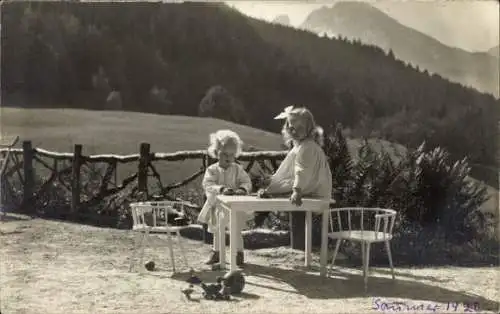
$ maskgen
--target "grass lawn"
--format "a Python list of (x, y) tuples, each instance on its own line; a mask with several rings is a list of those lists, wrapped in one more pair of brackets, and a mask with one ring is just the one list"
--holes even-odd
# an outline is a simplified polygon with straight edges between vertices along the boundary
[[(303, 253), (283, 247), (269, 249), (247, 250), (246, 257), (247, 265), (244, 270), (247, 283), (242, 295), (234, 297), (231, 302), (200, 300), (200, 289), (193, 294), (194, 301), (187, 301), (179, 290), (186, 287), (187, 270), (178, 253), (176, 259), (179, 274), (172, 274), (164, 237), (157, 235), (152, 236), (151, 246), (146, 249), (146, 258), (156, 261), (158, 271), (129, 273), (128, 268), (134, 236), (127, 231), (92, 227), (68, 223), (29, 218), (17, 215), (10, 215), (0, 225), (0, 311), (5, 314), (38, 313), (56, 314), (63, 313), (272, 313), (375, 313), (391, 303), (399, 302), (422, 310), (404, 310), (405, 312), (424, 313), (435, 308), (436, 312), (461, 313), (465, 312), (464, 304), (474, 304), (481, 313), (499, 312), (499, 267), (479, 267), (475, 268), (443, 267), (407, 268), (399, 265), (396, 259), (396, 281), (391, 281), (388, 267), (375, 267), (371, 270), (368, 293), (364, 293), (360, 259), (348, 261), (341, 255), (339, 263), (352, 266), (335, 267), (328, 278), (320, 278), (317, 271), (318, 255), (314, 254), (312, 270), (304, 270), (303, 265)], [(185, 246), (190, 264), (204, 280), (213, 281), (219, 273), (209, 271), (201, 262), (208, 254), (210, 247), (197, 241), (186, 239)], [(456, 303), (458, 307), (447, 310), (448, 305)]]

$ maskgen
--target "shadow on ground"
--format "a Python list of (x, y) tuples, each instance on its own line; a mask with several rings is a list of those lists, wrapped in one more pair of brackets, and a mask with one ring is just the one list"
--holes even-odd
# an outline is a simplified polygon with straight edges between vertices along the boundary
[[(425, 275), (425, 276), (402, 272), (395, 270), (394, 273), (396, 279), (401, 279), (403, 278), (413, 280), (424, 280), (433, 282), (438, 283), (447, 283), (452, 281), (452, 279), (437, 278), (439, 277)], [(377, 274), (385, 276), (391, 276), (391, 270), (387, 269), (373, 268), (370, 265), (370, 274)], [(320, 269), (319, 266), (312, 266), (308, 267), (302, 266), (296, 266), (292, 269), (299, 271), (305, 272), (309, 271), (313, 271), (319, 273)], [(347, 268), (354, 269), (357, 271), (361, 271), (361, 265), (357, 265), (353, 267), (351, 266), (340, 266), (337, 264), (334, 268), (340, 267), (341, 268)], [(337, 271), (333, 271), (329, 270), (330, 271), (330, 275), (335, 276), (341, 273)], [(351, 274), (350, 276), (356, 276)]]
[[(246, 264), (244, 270), (247, 279), (246, 285), (281, 291), (285, 293), (294, 293), (313, 299), (343, 299), (348, 298), (371, 297), (375, 300), (386, 298), (397, 298), (439, 303), (455, 302), (459, 304), (479, 304), (481, 311), (491, 311), (496, 312), (499, 308), (499, 302), (466, 292), (456, 291), (415, 281), (417, 280), (430, 280), (444, 284), (447, 280), (440, 280), (431, 276), (420, 276), (396, 273), (396, 279), (377, 277), (370, 277), (368, 281), (368, 290), (364, 291), (363, 276), (340, 271), (330, 271), (329, 277), (321, 277), (316, 274), (307, 273), (300, 270), (275, 268), (253, 264)], [(222, 276), (225, 272), (205, 270), (195, 274), (203, 280), (209, 282), (214, 282), (217, 276)], [(189, 276), (188, 272), (174, 274), (171, 278), (176, 280), (185, 281)], [(287, 284), (292, 287), (285, 289), (269, 284), (269, 280)], [(388, 271), (374, 271), (385, 275), (389, 275)]]

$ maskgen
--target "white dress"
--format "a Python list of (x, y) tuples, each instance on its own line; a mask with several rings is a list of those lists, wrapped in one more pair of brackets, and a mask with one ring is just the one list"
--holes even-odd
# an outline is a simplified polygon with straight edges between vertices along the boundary
[[(214, 163), (207, 168), (202, 183), (207, 199), (198, 217), (198, 221), (208, 225), (208, 231), (212, 233), (216, 230), (216, 215), (215, 210), (216, 198), (221, 192), (222, 187), (227, 187), (235, 190), (242, 188), (248, 193), (250, 193), (252, 189), (252, 184), (249, 176), (242, 166), (236, 163), (231, 164), (227, 169), (220, 167), (218, 163)], [(249, 215), (242, 214), (240, 216), (243, 221), (240, 226), (248, 219)]]
[(271, 194), (279, 194), (292, 192), (294, 188), (300, 188), (304, 196), (315, 198), (330, 200), (332, 189), (332, 176), (327, 158), (322, 148), (315, 141), (307, 139), (291, 149), (276, 172), (271, 178), (271, 182), (266, 191)]

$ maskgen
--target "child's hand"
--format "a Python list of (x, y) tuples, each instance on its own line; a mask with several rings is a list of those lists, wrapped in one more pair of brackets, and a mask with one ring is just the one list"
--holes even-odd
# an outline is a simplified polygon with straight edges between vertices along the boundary
[(301, 206), (302, 204), (302, 196), (300, 192), (295, 190), (292, 194), (290, 198), (292, 204), (296, 205), (297, 206)]
[(257, 193), (257, 197), (262, 198), (269, 198), (270, 196), (266, 189), (259, 189)]
[(224, 187), (225, 188), (223, 188), (221, 193), (224, 195), (234, 195), (235, 193), (235, 191), (233, 189)]
[(237, 195), (247, 195), (247, 193), (245, 189), (241, 188), (240, 188), (236, 190), (234, 194)]

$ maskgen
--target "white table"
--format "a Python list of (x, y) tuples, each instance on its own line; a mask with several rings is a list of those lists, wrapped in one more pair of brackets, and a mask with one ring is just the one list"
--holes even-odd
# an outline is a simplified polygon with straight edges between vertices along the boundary
[[(230, 228), (230, 272), (238, 270), (236, 263), (236, 244), (237, 230), (232, 226), (236, 226), (238, 214), (242, 212), (277, 211), (306, 211), (305, 228), (305, 266), (310, 267), (312, 258), (311, 252), (312, 246), (312, 212), (322, 213), (321, 253), (320, 258), (320, 275), (326, 277), (328, 232), (328, 213), (329, 205), (335, 202), (332, 200), (327, 201), (316, 199), (302, 199), (303, 204), (299, 207), (292, 204), (288, 198), (275, 198), (265, 199), (254, 196), (231, 196), (219, 195), (217, 198), (217, 205), (222, 213), (229, 213)], [(225, 270), (225, 246), (226, 248), (225, 233), (226, 227), (224, 219), (218, 219), (219, 224), (220, 254), (220, 267)]]

